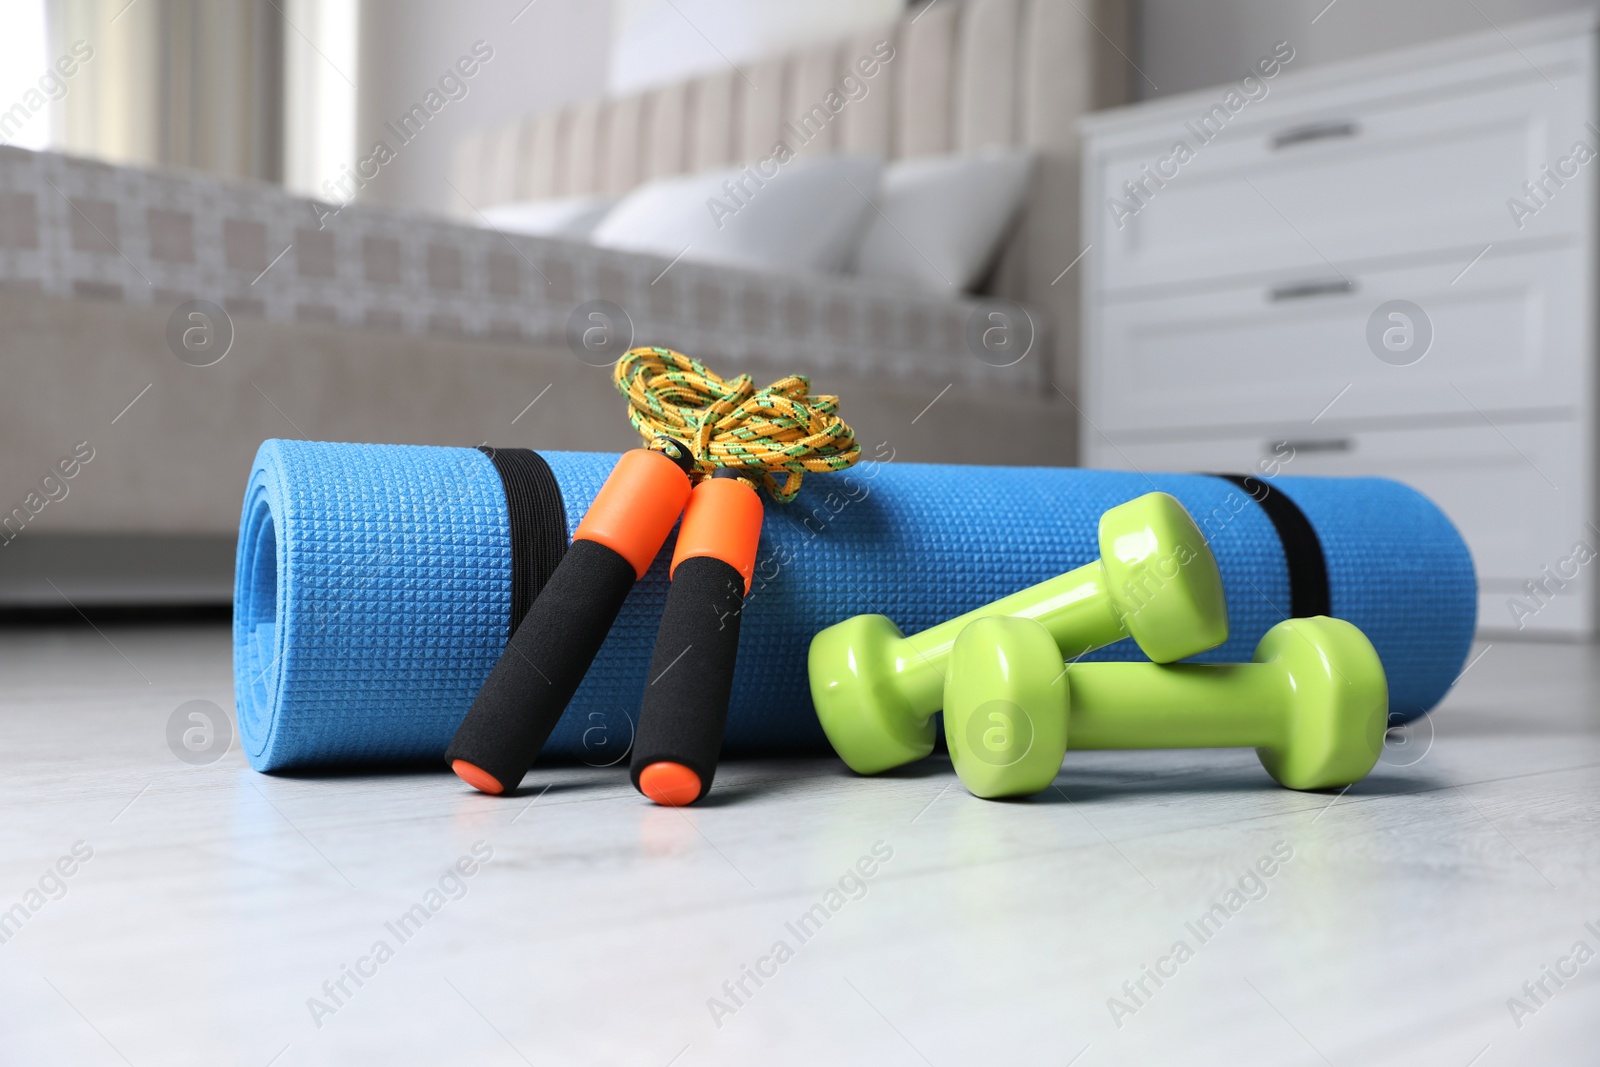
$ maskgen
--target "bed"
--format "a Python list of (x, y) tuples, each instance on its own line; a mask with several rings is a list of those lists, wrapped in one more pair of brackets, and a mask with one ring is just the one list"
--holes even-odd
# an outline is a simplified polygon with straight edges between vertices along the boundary
[[(572, 240), (512, 236), (459, 219), (349, 204), (337, 211), (274, 188), (0, 148), (0, 339), (0, 520), (0, 605), (227, 603), (240, 495), (255, 448), (266, 437), (619, 450), (635, 443), (607, 373), (576, 344), (595, 307), (624, 309), (606, 327), (691, 352), (725, 373), (810, 373), (818, 390), (838, 393), (862, 440), (902, 459), (1001, 463), (1072, 463), (1075, 437), (1075, 278), (1061, 273), (1078, 254), (1074, 122), (1086, 107), (1119, 98), (1121, 60), (1089, 18), (1116, 33), (1117, 9), (991, 0), (930, 5), (886, 29), (897, 49), (888, 91), (830, 133), (830, 148), (877, 151), (888, 157), (972, 150), (994, 141), (1032, 145), (1040, 158), (1025, 214), (982, 295), (949, 297), (839, 277), (756, 272), (600, 249)], [(470, 213), (506, 197), (619, 189), (661, 174), (741, 157), (763, 135), (732, 71), (624, 100), (598, 102), (486, 131), (462, 142), (454, 184)], [(1029, 358), (1001, 367), (973, 352), (969, 331), (996, 311), (1023, 314), (1037, 332)], [(790, 97), (829, 77), (858, 41), (771, 59), (758, 74)], [(69, 480), (60, 464), (87, 450)]]

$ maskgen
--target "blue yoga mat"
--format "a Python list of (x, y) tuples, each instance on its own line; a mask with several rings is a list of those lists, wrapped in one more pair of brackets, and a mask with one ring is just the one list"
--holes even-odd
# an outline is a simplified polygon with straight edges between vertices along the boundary
[[(475, 449), (269, 440), (258, 451), (246, 491), (239, 542), (234, 617), (236, 694), (241, 739), (256, 770), (438, 760), (507, 640), (511, 574), (507, 505), (499, 476), (489, 458)], [(793, 504), (768, 504), (753, 590), (745, 606), (725, 751), (821, 751), (827, 747), (809, 700), (805, 656), (813, 633), (855, 613), (882, 612), (909, 634), (1094, 559), (1098, 518), (1108, 508), (1155, 489), (1173, 494), (1202, 524), (1219, 564), (1230, 609), (1231, 640), (1199, 660), (1248, 660), (1264, 631), (1288, 615), (1291, 593), (1285, 552), (1269, 515), (1241, 489), (1216, 476), (1070, 469), (917, 465), (884, 457), (842, 474), (810, 475)], [(1421, 494), (1389, 479), (1281, 477), (1269, 484), (1293, 500), (1315, 529), (1326, 559), (1331, 611), (1365, 630), (1385, 663), (1397, 722), (1421, 716), (1442, 698), (1463, 666), (1475, 626), (1476, 586), (1470, 555), (1452, 523)], [(604, 766), (626, 758), (666, 594), (671, 542), (638, 585), (544, 752)], [(568, 531), (574, 529), (616, 460), (615, 454), (545, 452), (563, 494)], [(1097, 659), (1143, 659), (1130, 640), (1093, 654)]]

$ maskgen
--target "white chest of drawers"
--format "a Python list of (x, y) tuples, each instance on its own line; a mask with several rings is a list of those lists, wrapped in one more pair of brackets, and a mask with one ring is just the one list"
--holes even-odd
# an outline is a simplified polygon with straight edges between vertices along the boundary
[(1480, 583), (1479, 626), (1484, 632), (1587, 636), (1594, 632), (1600, 526), (1595, 521), (1595, 393), (1596, 175), (1600, 170), (1600, 127), (1596, 106), (1596, 18), (1585, 13), (1299, 73), (1290, 59), (1273, 77), (1093, 115), (1084, 121), (1084, 221), (1081, 454), (1088, 466), (1250, 472), (1289, 442), (1287, 474), (1392, 476), (1425, 492), (1452, 517), (1472, 549)]

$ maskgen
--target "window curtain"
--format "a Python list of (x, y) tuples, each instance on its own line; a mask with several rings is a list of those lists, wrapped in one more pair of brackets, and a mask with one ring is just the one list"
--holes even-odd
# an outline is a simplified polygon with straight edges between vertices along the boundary
[(82, 42), (93, 52), (68, 81), (67, 93), (54, 106), (55, 149), (118, 163), (198, 169), (231, 177), (280, 182), (284, 172), (284, 48), (286, 28), (280, 9), (269, 0), (48, 0), (48, 36), (52, 61)]

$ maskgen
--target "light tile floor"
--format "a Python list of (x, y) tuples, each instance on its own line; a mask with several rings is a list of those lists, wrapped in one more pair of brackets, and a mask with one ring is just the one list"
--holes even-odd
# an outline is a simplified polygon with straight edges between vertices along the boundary
[[(1054, 790), (1028, 803), (971, 799), (941, 761), (884, 779), (856, 779), (831, 759), (728, 764), (713, 803), (684, 812), (653, 808), (632, 792), (620, 768), (537, 770), (513, 800), (474, 795), (446, 773), (291, 778), (253, 774), (235, 748), (210, 766), (181, 763), (165, 739), (172, 711), (190, 699), (232, 707), (224, 628), (82, 628), (0, 631), (0, 907), (39, 905), (0, 947), (0, 1064), (644, 1064), (1071, 1064), (1470, 1065), (1600, 1063), (1600, 920), (1600, 670), (1592, 647), (1496, 644), (1481, 652), (1443, 707), (1387, 750), (1377, 772), (1342, 796), (1276, 789), (1249, 752), (1071, 753)], [(399, 922), (418, 903), (427, 921)]]

